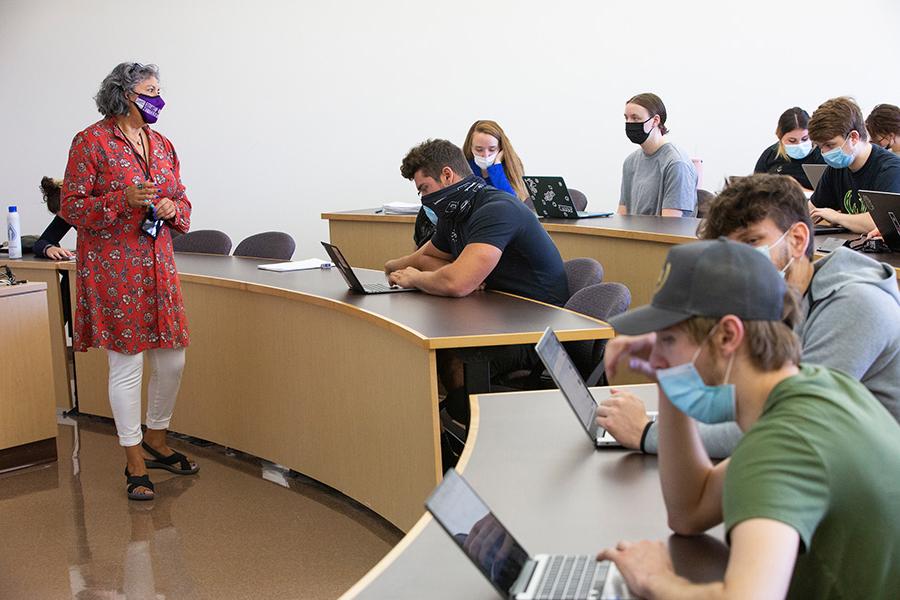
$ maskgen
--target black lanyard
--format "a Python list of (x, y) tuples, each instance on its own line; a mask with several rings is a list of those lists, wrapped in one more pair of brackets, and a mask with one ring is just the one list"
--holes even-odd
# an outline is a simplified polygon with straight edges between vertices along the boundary
[(133, 153), (137, 160), (139, 166), (147, 181), (151, 181), (151, 175), (149, 163), (149, 134), (148, 137), (148, 148), (145, 149), (145, 155), (143, 156), (138, 153), (135, 146), (120, 127), (116, 125), (117, 128), (126, 140)]

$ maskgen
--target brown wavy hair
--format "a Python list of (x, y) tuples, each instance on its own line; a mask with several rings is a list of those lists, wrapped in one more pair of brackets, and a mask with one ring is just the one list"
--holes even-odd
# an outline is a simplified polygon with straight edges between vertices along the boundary
[(900, 109), (895, 105), (885, 104), (876, 105), (866, 119), (865, 123), (869, 134), (873, 137), (883, 138), (893, 134), (900, 138)]
[(46, 176), (41, 178), (40, 187), (41, 193), (49, 211), (56, 214), (60, 211), (60, 199), (62, 180), (56, 179)]
[(521, 160), (513, 148), (504, 131), (497, 122), (490, 120), (478, 120), (473, 123), (468, 132), (463, 147), (463, 151), (467, 160), (473, 160), (472, 143), (475, 132), (484, 133), (498, 139), (499, 147), (503, 154), (501, 163), (505, 173), (518, 198), (523, 200), (529, 196), (523, 180), (524, 168)]
[(643, 107), (649, 112), (651, 118), (656, 115), (660, 115), (660, 121), (659, 130), (662, 135), (666, 135), (669, 131), (665, 124), (667, 119), (667, 112), (664, 104), (660, 97), (652, 93), (642, 93), (634, 96), (625, 102), (626, 104), (633, 103)]

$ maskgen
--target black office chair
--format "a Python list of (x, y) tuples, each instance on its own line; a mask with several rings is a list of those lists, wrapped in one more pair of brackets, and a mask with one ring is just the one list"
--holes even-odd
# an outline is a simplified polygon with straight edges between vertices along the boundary
[(197, 230), (173, 238), (173, 247), (176, 252), (201, 253), (211, 254), (228, 255), (232, 247), (232, 242), (229, 236), (222, 231), (214, 230)]
[(294, 240), (289, 234), (275, 231), (271, 231), (252, 235), (240, 242), (234, 252), (234, 256), (287, 260), (292, 258), (296, 245)]
[(568, 188), (569, 195), (577, 211), (585, 211), (588, 203), (586, 195), (582, 192), (576, 189), (572, 188)]
[(568, 281), (569, 297), (571, 298), (575, 293), (584, 288), (602, 282), (604, 274), (603, 266), (593, 258), (584, 257), (572, 259), (565, 261), (564, 265)]

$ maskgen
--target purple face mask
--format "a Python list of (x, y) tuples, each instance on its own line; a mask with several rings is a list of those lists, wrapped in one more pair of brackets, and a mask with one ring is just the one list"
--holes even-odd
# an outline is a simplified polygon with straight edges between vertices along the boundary
[(159, 96), (147, 96), (139, 93), (134, 102), (142, 116), (143, 120), (148, 124), (154, 124), (158, 119), (159, 113), (165, 104), (164, 100)]

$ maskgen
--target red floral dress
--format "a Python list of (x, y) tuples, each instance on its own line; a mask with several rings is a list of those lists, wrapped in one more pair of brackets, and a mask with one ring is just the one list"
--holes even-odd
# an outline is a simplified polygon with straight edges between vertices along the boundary
[(149, 144), (151, 178), (160, 190), (160, 196), (170, 198), (176, 206), (176, 215), (161, 228), (155, 240), (140, 230), (146, 210), (131, 208), (125, 200), (125, 188), (145, 180), (145, 174), (129, 143), (116, 126), (116, 118), (107, 118), (92, 125), (75, 136), (69, 154), (62, 191), (60, 216), (77, 228), (76, 299), (73, 342), (76, 352), (96, 346), (127, 354), (136, 354), (146, 349), (186, 347), (190, 340), (179, 280), (175, 266), (170, 226), (187, 233), (190, 225), (191, 206), (181, 182), (179, 161), (173, 146), (167, 138), (145, 126)]

